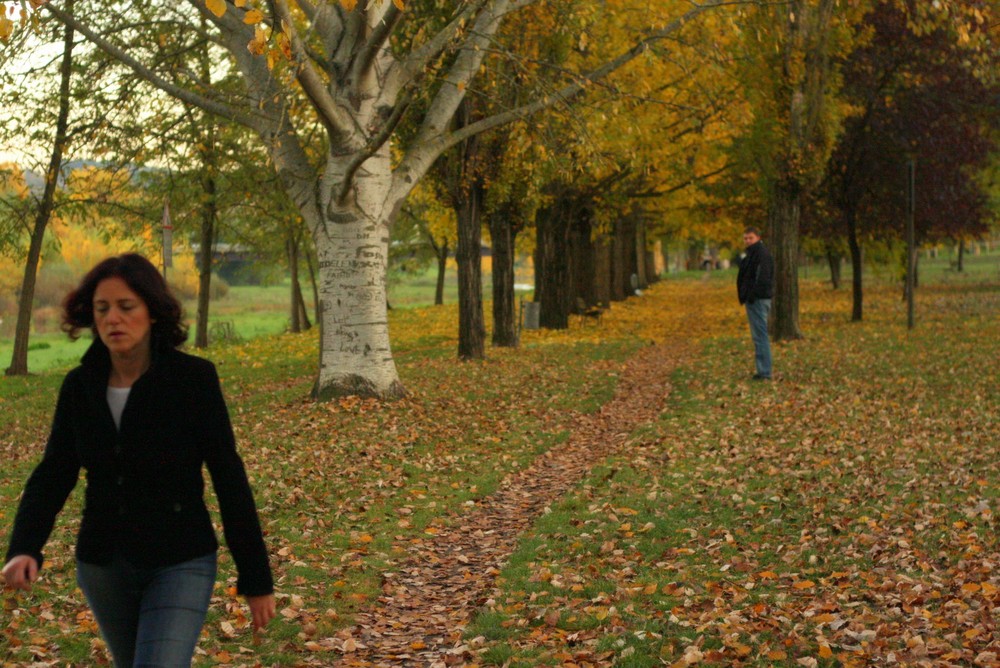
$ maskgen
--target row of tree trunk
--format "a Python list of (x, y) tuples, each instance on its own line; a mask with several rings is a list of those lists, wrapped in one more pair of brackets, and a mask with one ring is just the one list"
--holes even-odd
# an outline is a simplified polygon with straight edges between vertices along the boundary
[[(539, 304), (539, 325), (550, 330), (568, 328), (570, 315), (592, 306), (607, 308), (614, 302), (621, 301), (657, 280), (653, 252), (647, 249), (642, 211), (635, 211), (614, 221), (609, 231), (595, 231), (592, 197), (572, 190), (566, 190), (535, 214), (536, 250), (534, 256), (535, 282), (534, 301)], [(512, 221), (513, 216), (502, 209), (486, 216), (491, 231), (493, 260), (493, 346), (514, 347), (518, 346), (519, 316), (515, 303), (514, 276), (515, 240), (521, 226)], [(485, 328), (482, 324), (481, 263), (477, 215), (459, 216), (459, 247), (467, 237), (470, 241), (457, 256), (459, 268), (459, 358), (464, 359), (481, 359), (485, 350)]]

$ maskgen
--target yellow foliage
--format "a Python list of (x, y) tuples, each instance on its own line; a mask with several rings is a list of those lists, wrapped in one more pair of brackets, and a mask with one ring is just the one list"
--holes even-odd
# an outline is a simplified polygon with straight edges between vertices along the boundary
[(100, 261), (110, 256), (130, 252), (140, 252), (151, 258), (156, 251), (146, 238), (103, 237), (96, 230), (77, 224), (68, 224), (60, 220), (53, 220), (50, 228), (58, 243), (59, 255), (70, 268), (75, 276), (81, 277)]
[(10, 193), (19, 199), (24, 199), (30, 194), (24, 178), (23, 170), (15, 163), (7, 163), (0, 163), (0, 194)]

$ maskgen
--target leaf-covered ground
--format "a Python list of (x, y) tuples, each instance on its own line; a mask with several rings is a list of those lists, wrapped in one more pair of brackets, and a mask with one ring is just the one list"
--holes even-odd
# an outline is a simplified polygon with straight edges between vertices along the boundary
[[(306, 401), (316, 349), (312, 336), (282, 337), (214, 351), (263, 518), (279, 584), (279, 618), (263, 637), (251, 637), (243, 608), (230, 591), (235, 577), (227, 555), (196, 663), (200, 666), (282, 666), (380, 663), (462, 665), (995, 665), (1000, 650), (997, 561), (999, 287), (995, 285), (922, 287), (916, 332), (908, 333), (897, 289), (869, 290), (866, 323), (847, 323), (848, 296), (815, 282), (803, 284), (803, 341), (776, 347), (777, 381), (751, 384), (749, 337), (728, 276), (721, 280), (665, 282), (607, 313), (601, 325), (574, 322), (568, 332), (526, 332), (519, 351), (491, 350), (486, 362), (460, 364), (454, 360), (456, 311), (451, 307), (395, 312), (391, 325), (407, 399), (389, 404), (351, 399), (324, 405)], [(45, 577), (29, 596), (4, 594), (0, 666), (100, 665), (108, 660), (73, 578), (72, 547), (80, 494), (76, 493), (53, 535)], [(0, 540), (4, 543), (21, 486), (42, 445), (59, 378), (56, 374), (0, 384)], [(408, 609), (423, 577), (434, 580), (433, 555), (474, 518), (485, 519), (492, 505), (498, 525), (516, 519), (510, 540), (484, 563), (489, 521), (436, 571), (444, 579), (466, 571), (478, 583), (434, 600), (435, 609)], [(654, 362), (666, 375), (629, 406), (619, 382), (650, 349), (673, 351)], [(563, 475), (543, 504), (493, 505), (518, 480), (537, 481)], [(454, 622), (448, 637), (407, 636), (415, 620), (435, 616)], [(537, 475), (538, 461), (576, 451), (558, 474)], [(386, 628), (398, 633), (403, 649), (378, 648)], [(417, 564), (416, 583), (403, 582)]]
[(615, 665), (992, 666), (1000, 664), (1000, 583), (997, 508), (1000, 471), (1000, 425), (997, 363), (1000, 358), (1000, 292), (993, 288), (967, 292), (934, 288), (923, 292), (918, 330), (908, 334), (896, 291), (880, 293), (869, 303), (870, 321), (854, 325), (840, 321), (843, 305), (811, 291), (805, 310), (808, 339), (776, 348), (777, 382), (763, 385), (746, 380), (747, 344), (727, 337), (705, 342), (701, 354), (674, 374), (671, 403), (657, 422), (635, 432), (629, 453), (606, 460), (583, 485), (539, 521), (520, 547), (466, 638), (486, 665)]

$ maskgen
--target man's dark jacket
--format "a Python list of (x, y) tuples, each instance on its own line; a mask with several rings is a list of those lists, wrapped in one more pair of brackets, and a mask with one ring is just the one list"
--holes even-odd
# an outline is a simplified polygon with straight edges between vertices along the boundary
[(773, 299), (773, 278), (774, 268), (772, 256), (761, 240), (746, 248), (746, 254), (739, 266), (737, 281), (738, 296), (740, 304), (751, 303), (761, 299)]
[(237, 592), (255, 597), (273, 592), (271, 572), (253, 497), (235, 441), (217, 373), (211, 362), (170, 348), (154, 349), (151, 367), (133, 384), (117, 430), (106, 398), (111, 361), (107, 347), (97, 338), (83, 357), (81, 365), (68, 373), (60, 391), (50, 434), (43, 458), (27, 482), (14, 523), (7, 559), (20, 554), (31, 555), (42, 565), (42, 549), (67, 498), (77, 482), (81, 466), (86, 472), (85, 502), (76, 549), (77, 558), (84, 563), (103, 565), (109, 563), (116, 552), (138, 567), (152, 568), (175, 564), (216, 551), (218, 543), (203, 497), (202, 465), (206, 463), (219, 503), (226, 540), (238, 569)]

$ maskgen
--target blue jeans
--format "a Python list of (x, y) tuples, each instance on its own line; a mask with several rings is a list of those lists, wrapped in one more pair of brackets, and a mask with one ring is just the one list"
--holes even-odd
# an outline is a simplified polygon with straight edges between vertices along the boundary
[(755, 363), (757, 375), (766, 378), (770, 378), (772, 374), (772, 362), (768, 332), (768, 316), (771, 306), (771, 299), (759, 299), (751, 303), (745, 303), (751, 334), (755, 349)]
[(202, 557), (171, 566), (156, 568), (139, 568), (116, 556), (111, 564), (103, 566), (77, 561), (77, 578), (113, 657), (115, 668), (190, 668), (194, 652), (206, 615), (216, 576), (216, 556), (214, 552)]

